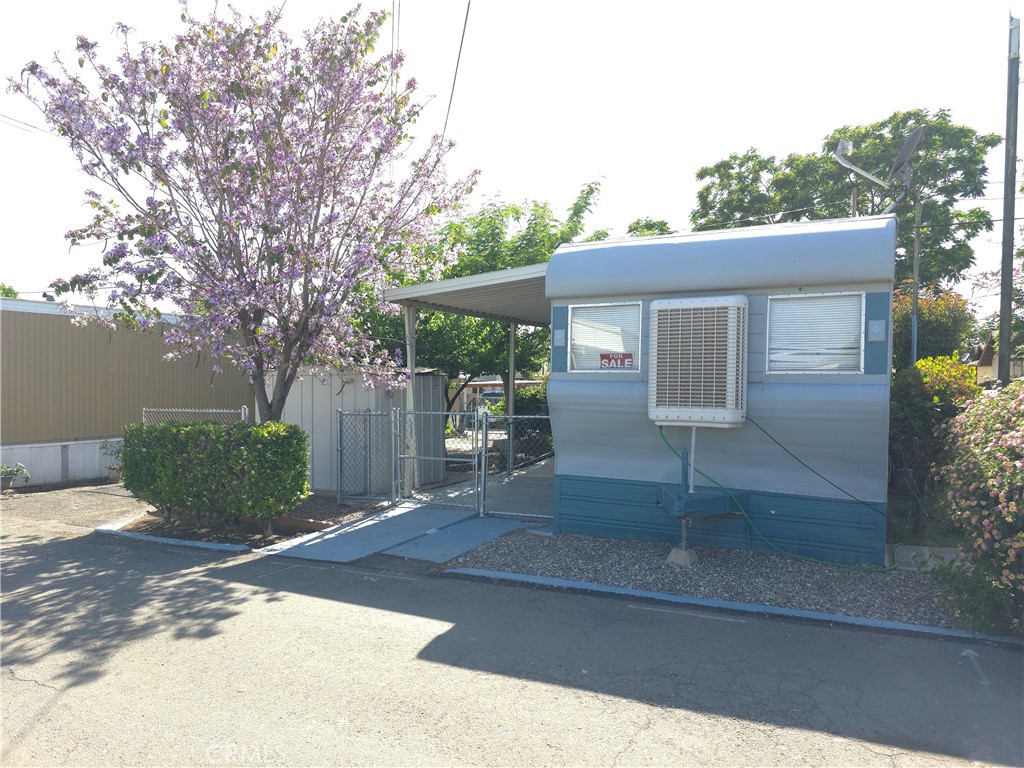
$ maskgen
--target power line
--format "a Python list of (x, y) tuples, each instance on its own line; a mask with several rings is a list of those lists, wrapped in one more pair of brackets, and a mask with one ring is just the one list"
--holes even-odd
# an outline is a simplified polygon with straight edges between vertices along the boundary
[(467, 6), (457, 59), (450, 96), (445, 122), (441, 137), (441, 141), (443, 142), (446, 132), (452, 104), (454, 93), (464, 41), (466, 31), (468, 24), (468, 18), (471, 4), (471, 0), (467, 0)]
[(4, 113), (0, 113), (0, 120), (2, 120), (11, 127), (28, 132), (30, 129), (51, 137), (59, 139), (63, 138), (52, 132)]

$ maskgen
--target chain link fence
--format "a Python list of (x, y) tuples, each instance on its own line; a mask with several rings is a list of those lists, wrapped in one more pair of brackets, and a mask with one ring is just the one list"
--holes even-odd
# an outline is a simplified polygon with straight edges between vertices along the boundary
[(151, 425), (170, 422), (177, 423), (207, 423), (230, 424), (240, 421), (247, 422), (249, 418), (249, 408), (243, 405), (238, 409), (208, 409), (186, 408), (143, 408), (142, 415), (142, 424)]
[(513, 471), (531, 466), (553, 455), (554, 447), (549, 416), (543, 415), (521, 416), (490, 415), (487, 419), (487, 474), (503, 473), (509, 476)]
[(399, 452), (398, 479), (402, 498), (416, 498), (436, 504), (479, 509), (481, 497), (480, 484), (482, 458), (480, 437), (482, 423), (474, 412), (412, 412), (395, 410)]
[(339, 503), (348, 498), (396, 500), (396, 479), (394, 419), (391, 412), (337, 411), (338, 425), (339, 479), (337, 497)]
[(465, 507), (485, 512), (486, 476), (514, 481), (525, 470), (554, 455), (549, 416), (512, 416), (492, 415), (486, 409), (458, 412), (410, 412), (396, 409), (388, 412), (357, 411), (337, 413), (338, 447), (338, 501), (349, 498), (389, 499), (392, 503), (411, 498), (435, 504)]

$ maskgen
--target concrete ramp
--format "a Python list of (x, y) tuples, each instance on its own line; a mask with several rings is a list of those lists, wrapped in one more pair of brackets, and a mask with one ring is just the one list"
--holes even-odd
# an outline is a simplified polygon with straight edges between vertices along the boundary
[(477, 517), (471, 510), (408, 502), (356, 522), (341, 525), (264, 548), (261, 553), (304, 559), (337, 562), (350, 562), (378, 553), (441, 563), (524, 525), (515, 521)]

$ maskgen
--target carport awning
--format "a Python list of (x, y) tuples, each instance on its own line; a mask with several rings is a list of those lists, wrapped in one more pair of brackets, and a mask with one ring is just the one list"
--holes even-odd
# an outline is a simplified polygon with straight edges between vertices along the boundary
[(386, 300), (402, 305), (485, 318), (504, 322), (535, 326), (546, 326), (550, 324), (551, 306), (545, 295), (545, 279), (548, 263), (543, 263), (522, 267), (385, 290)]

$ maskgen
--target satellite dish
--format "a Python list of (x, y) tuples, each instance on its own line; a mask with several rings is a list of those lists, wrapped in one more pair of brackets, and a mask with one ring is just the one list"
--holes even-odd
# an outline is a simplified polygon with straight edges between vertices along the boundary
[(887, 177), (890, 183), (904, 167), (925, 133), (926, 125), (921, 125), (911, 134), (898, 154)]
[[(899, 191), (892, 203), (884, 209), (883, 214), (891, 213), (907, 196), (910, 187), (911, 167), (907, 164), (910, 158), (924, 134), (926, 126), (922, 124), (911, 134), (898, 154), (885, 181), (854, 165), (846, 156), (853, 148), (849, 141), (841, 139), (833, 156), (841, 165), (887, 190), (892, 187), (894, 180), (899, 179)], [(852, 216), (857, 217), (856, 200), (852, 197)]]

